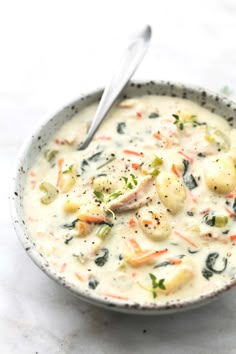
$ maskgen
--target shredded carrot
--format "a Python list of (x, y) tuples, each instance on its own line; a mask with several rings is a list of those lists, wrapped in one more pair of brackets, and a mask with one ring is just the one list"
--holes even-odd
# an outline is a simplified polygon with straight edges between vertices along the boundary
[(141, 168), (141, 164), (136, 163), (132, 163), (132, 165), (131, 165), (133, 169), (137, 170)]
[(122, 151), (126, 154), (128, 154), (137, 156), (141, 156), (142, 158), (143, 154), (144, 153), (138, 153), (138, 152), (126, 149)]
[(225, 197), (231, 199), (235, 197), (236, 195), (236, 191), (234, 191), (230, 193)]
[(61, 267), (59, 272), (62, 273), (65, 271), (67, 264), (68, 263), (63, 263)]
[(194, 195), (189, 189), (188, 191), (189, 195), (193, 202), (196, 203), (198, 202), (198, 198), (195, 196)]
[(37, 174), (33, 171), (30, 171), (30, 176), (35, 177), (36, 175)]
[(196, 248), (198, 248), (198, 246), (192, 241), (188, 238), (179, 233), (180, 232), (175, 231), (175, 234), (182, 239), (188, 243), (192, 246)]
[(86, 224), (84, 222), (80, 222), (79, 225), (79, 230), (81, 235), (84, 236), (86, 235)]
[(137, 272), (132, 272), (132, 277), (136, 278), (135, 277), (137, 276)]
[(79, 281), (84, 282), (84, 278), (78, 273), (76, 272), (74, 273), (76, 277)]
[(191, 157), (187, 155), (181, 151), (178, 151), (178, 153), (185, 157), (190, 163), (193, 163), (194, 159)]
[(61, 143), (59, 139), (57, 137), (54, 141), (55, 144), (60, 144)]
[(144, 252), (139, 255), (136, 256), (129, 259), (129, 263), (133, 265), (134, 266), (138, 266), (149, 261), (154, 258), (154, 257), (159, 256), (169, 251), (166, 249), (163, 250), (157, 251), (150, 251)]
[(35, 180), (31, 180), (30, 182), (33, 186), (34, 184), (35, 186), (36, 182)]
[(165, 138), (164, 147), (165, 149), (166, 147), (166, 149), (171, 147), (172, 143), (170, 139), (169, 138)]
[(207, 208), (203, 210), (199, 213), (201, 214), (205, 214), (209, 212), (210, 210), (210, 208)]
[(163, 135), (159, 132), (159, 131), (155, 133), (154, 132), (153, 137), (159, 140), (162, 140), (164, 143), (164, 148), (168, 148), (171, 147), (171, 140)]
[[(142, 223), (145, 225), (151, 225), (152, 223), (152, 221), (150, 220), (145, 220), (147, 219), (143, 220), (142, 219)], [(155, 216), (154, 217), (155, 219)]]
[(36, 218), (30, 217), (29, 215), (28, 220), (30, 222), (38, 222), (38, 219)]
[(231, 241), (235, 241), (236, 239), (236, 235), (233, 235), (229, 236), (229, 237)]
[(134, 227), (136, 225), (136, 221), (132, 218), (128, 221), (128, 223), (130, 227)]
[(180, 174), (175, 164), (172, 164), (172, 165), (171, 169), (174, 174), (178, 177), (180, 177)]
[(125, 297), (113, 294), (108, 293), (104, 293), (104, 296), (109, 297), (116, 299), (123, 300), (128, 300), (128, 297)]
[(176, 265), (178, 265), (182, 263), (182, 260), (178, 258), (167, 258), (167, 260)]
[(162, 136), (160, 132), (157, 132), (153, 134), (153, 137), (159, 140), (162, 140)]
[(140, 112), (136, 112), (136, 117), (138, 118), (142, 118), (142, 113)]
[(225, 209), (229, 215), (230, 218), (233, 218), (235, 214), (234, 213), (234, 212), (230, 210), (230, 209), (225, 206)]
[(142, 253), (143, 252), (140, 246), (137, 241), (133, 238), (132, 238), (130, 239), (129, 240), (129, 241), (133, 248), (135, 253), (138, 254)]
[(59, 186), (61, 185), (62, 179), (63, 173), (62, 175), (62, 170), (64, 162), (64, 159), (62, 158), (57, 161), (58, 169), (58, 175), (57, 184), (55, 185)]
[(112, 140), (112, 138), (107, 136), (100, 136), (96, 138), (97, 140), (106, 141)]
[(92, 215), (80, 214), (78, 218), (79, 218), (80, 221), (83, 221), (89, 223), (95, 223), (106, 222), (110, 224), (112, 222), (106, 218), (102, 216), (96, 215)]

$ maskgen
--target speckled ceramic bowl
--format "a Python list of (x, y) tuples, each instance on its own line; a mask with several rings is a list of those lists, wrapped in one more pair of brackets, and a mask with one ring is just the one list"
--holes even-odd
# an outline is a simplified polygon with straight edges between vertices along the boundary
[[(69, 290), (79, 298), (93, 304), (118, 311), (135, 314), (167, 314), (197, 307), (210, 301), (217, 298), (231, 288), (236, 284), (236, 278), (230, 281), (222, 287), (203, 295), (198, 295), (188, 299), (171, 301), (161, 305), (153, 302), (143, 305), (130, 301), (126, 303), (122, 301), (99, 297), (98, 296), (75, 287), (63, 277), (55, 272), (50, 266), (45, 258), (39, 253), (34, 244), (27, 229), (22, 202), (27, 173), (31, 168), (34, 162), (41, 150), (48, 142), (62, 125), (82, 109), (88, 105), (99, 100), (103, 90), (99, 90), (79, 98), (64, 108), (49, 116), (39, 127), (23, 146), (17, 160), (17, 167), (14, 178), (13, 190), (11, 195), (12, 213), (13, 220), (16, 232), (23, 246), (28, 254), (32, 259), (46, 274)], [(152, 82), (130, 83), (123, 92), (121, 96), (126, 97), (157, 94), (189, 99), (220, 115), (226, 119), (231, 126), (236, 126), (236, 104), (223, 97), (200, 88), (186, 86), (168, 82)]]

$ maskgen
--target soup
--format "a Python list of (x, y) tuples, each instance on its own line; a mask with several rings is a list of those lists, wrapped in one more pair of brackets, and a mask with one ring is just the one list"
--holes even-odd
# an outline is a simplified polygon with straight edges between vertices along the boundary
[(184, 99), (151, 95), (127, 99), (116, 104), (110, 112), (87, 149), (79, 152), (78, 147), (85, 137), (98, 105), (94, 104), (82, 110), (62, 126), (42, 152), (29, 172), (24, 197), (24, 208), (29, 232), (36, 247), (54, 270), (74, 287), (88, 292), (98, 297), (118, 300), (122, 302), (132, 301), (141, 304), (162, 303), (190, 298), (207, 293), (222, 286), (235, 277), (236, 257), (235, 245), (236, 239), (236, 130), (232, 129), (224, 119), (192, 102)]

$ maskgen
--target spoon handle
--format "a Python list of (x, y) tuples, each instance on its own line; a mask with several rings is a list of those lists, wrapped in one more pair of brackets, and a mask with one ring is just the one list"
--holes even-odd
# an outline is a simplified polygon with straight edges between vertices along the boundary
[(136, 70), (139, 64), (143, 58), (148, 48), (151, 37), (151, 26), (146, 26), (142, 31), (133, 41), (128, 47), (125, 52), (122, 58), (119, 66), (109, 85), (107, 85), (104, 91), (96, 112), (89, 130), (84, 142), (80, 145), (79, 150), (85, 149), (89, 144), (93, 137), (95, 133), (101, 124), (106, 115), (111, 108), (114, 102)]

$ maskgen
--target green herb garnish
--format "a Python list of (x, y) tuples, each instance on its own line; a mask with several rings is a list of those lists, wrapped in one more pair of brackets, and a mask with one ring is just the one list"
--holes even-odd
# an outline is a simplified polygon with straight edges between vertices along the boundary
[(73, 164), (69, 166), (68, 169), (65, 170), (61, 173), (65, 174), (72, 173), (74, 172), (74, 165)]
[(102, 192), (98, 191), (94, 191), (94, 194), (98, 200), (102, 203), (106, 211), (111, 213), (113, 217), (113, 221), (115, 219), (115, 215), (113, 211), (108, 207), (108, 203), (112, 200), (115, 199), (122, 194), (120, 191), (114, 192), (109, 195), (106, 197)]
[(164, 284), (165, 279), (160, 279), (158, 282), (156, 276), (154, 274), (150, 273), (149, 274), (150, 279), (151, 277), (152, 285), (152, 292), (153, 298), (156, 298), (157, 297), (157, 293), (156, 289), (159, 288), (163, 290), (167, 289), (166, 288)]
[(124, 175), (122, 178), (125, 184), (125, 188), (128, 189), (132, 189), (138, 184), (137, 179), (133, 174), (130, 174), (130, 175), (129, 179), (128, 177), (124, 177)]

